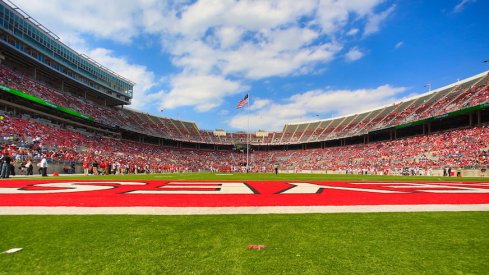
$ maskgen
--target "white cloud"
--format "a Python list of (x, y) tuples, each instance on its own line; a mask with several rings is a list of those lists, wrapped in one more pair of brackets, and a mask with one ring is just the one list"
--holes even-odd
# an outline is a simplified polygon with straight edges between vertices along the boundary
[(252, 110), (258, 110), (263, 108), (269, 105), (272, 102), (268, 99), (256, 98), (251, 100), (253, 102), (249, 109)]
[(404, 41), (398, 41), (400, 42), (396, 43), (395, 48), (397, 49), (403, 46), (404, 45)]
[[(188, 76), (195, 75), (220, 75), (226, 78), (230, 76), (240, 82), (278, 76), (282, 77), (290, 75), (315, 73), (317, 64), (326, 64), (335, 58), (344, 46), (336, 39), (338, 35), (344, 35), (343, 28), (349, 23), (368, 16), (376, 16), (374, 9), (383, 0), (341, 1), (324, 0), (318, 2), (314, 0), (306, 1), (230, 1), (204, 0), (187, 5), (183, 5), (171, 12), (171, 22), (162, 23), (165, 49), (172, 55), (172, 62)], [(361, 58), (364, 53), (357, 49), (350, 53), (351, 60)], [(358, 28), (350, 30), (350, 36), (358, 32)], [(197, 104), (193, 99), (187, 98), (189, 103)], [(322, 73), (325, 68), (318, 68)]]
[(356, 35), (359, 31), (359, 29), (355, 28), (353, 28), (349, 30), (346, 34), (348, 36), (352, 36)]
[[(146, 104), (158, 105), (166, 110), (190, 105), (200, 112), (211, 110), (221, 105), (226, 97), (247, 89), (243, 83), (263, 78), (316, 73), (325, 71), (324, 65), (337, 58), (345, 46), (344, 36), (354, 36), (363, 28), (366, 35), (379, 31), (379, 24), (393, 12), (395, 5), (379, 13), (374, 11), (384, 0), (273, 0), (267, 1), (201, 0), (197, 1), (119, 0), (84, 0), (74, 1), (52, 0), (16, 0), (19, 6), (62, 37), (62, 40), (120, 74), (136, 82), (133, 103), (134, 108), (143, 109)], [(148, 35), (159, 37), (164, 54), (169, 54), (174, 69), (180, 72), (166, 79), (169, 87), (163, 91), (152, 93), (160, 82), (161, 76), (156, 76), (145, 66), (134, 64), (110, 51), (87, 45), (87, 35), (124, 44), (138, 43)], [(364, 55), (363, 50), (352, 48), (346, 58), (351, 61), (357, 60)]]
[(464, 8), (468, 5), (477, 1), (475, 0), (462, 0), (453, 8), (452, 12), (455, 13), (457, 13), (463, 11)]
[(217, 75), (191, 75), (182, 74), (174, 76), (170, 81), (172, 89), (168, 92), (162, 94), (160, 100), (162, 109), (171, 109), (183, 106), (195, 106), (195, 110), (199, 112), (204, 112), (215, 108), (221, 105), (225, 97), (231, 95), (247, 90), (248, 88), (237, 82), (229, 80)]
[(221, 47), (225, 49), (231, 47), (235, 46), (240, 39), (244, 32), (244, 29), (235, 27), (222, 27), (218, 29), (216, 33), (219, 39)]
[(131, 64), (126, 59), (115, 56), (113, 52), (109, 50), (101, 48), (96, 48), (98, 49), (88, 50), (86, 53), (89, 57), (95, 60), (104, 66), (116, 72), (120, 75), (136, 83), (134, 87), (131, 107), (137, 109), (142, 110), (147, 109), (147, 106), (152, 103), (155, 96), (150, 94), (149, 92), (154, 86), (158, 84), (155, 75), (144, 66), (135, 64)]
[[(253, 129), (265, 128), (266, 129), (281, 130), (286, 123), (305, 121), (315, 119), (316, 114), (324, 115), (333, 113), (336, 116), (357, 113), (395, 102), (407, 88), (405, 87), (393, 87), (389, 85), (384, 85), (373, 89), (343, 90), (314, 90), (299, 94), (296, 94), (288, 98), (285, 103), (271, 103), (265, 108), (259, 109), (251, 113), (249, 117)], [(229, 121), (229, 126), (238, 129), (247, 130), (248, 114), (238, 114)]]
[(263, 47), (257, 50), (256, 45), (249, 44), (244, 46), (238, 51), (230, 52), (222, 58), (226, 60), (220, 65), (223, 73), (241, 75), (249, 79), (259, 79), (274, 76), (285, 76), (320, 62), (329, 62), (342, 47), (335, 44), (327, 44), (294, 50), (283, 51), (278, 53), (271, 48), (267, 47)]
[(357, 61), (358, 60), (362, 58), (365, 54), (365, 53), (361, 51), (358, 47), (354, 47), (347, 52), (345, 56), (346, 61), (351, 62)]
[(194, 38), (199, 38), (203, 36), (207, 30), (217, 27), (224, 26), (233, 26), (242, 28), (248, 31), (258, 31), (264, 29), (271, 29), (295, 21), (300, 16), (311, 13), (315, 7), (315, 1), (308, 0), (302, 1), (289, 0), (277, 1), (243, 1), (221, 0), (202, 0), (182, 8), (179, 12), (182, 14), (175, 23), (175, 27), (170, 30), (184, 36)]
[(377, 14), (373, 14), (369, 16), (367, 23), (365, 27), (364, 34), (362, 35), (366, 36), (378, 32), (380, 29), (380, 24), (391, 14), (392, 14), (396, 7), (396, 5), (392, 5), (387, 9)]
[[(321, 0), (317, 8), (317, 21), (324, 33), (333, 34), (344, 27), (349, 22), (351, 14), (355, 15), (360, 18), (372, 13), (374, 8), (383, 1), (375, 0), (345, 0), (341, 1), (331, 0)], [(352, 18), (356, 18), (353, 15)]]
[(230, 112), (230, 111), (226, 109), (223, 109), (219, 111), (218, 114), (218, 115), (223, 116), (227, 116)]
[(139, 34), (141, 26), (142, 11), (148, 4), (152, 5), (151, 1), (113, 0), (106, 0), (102, 1), (96, 0), (72, 1), (50, 0), (16, 0), (15, 3), (24, 10), (30, 13), (35, 13), (35, 18), (44, 25), (51, 29), (57, 34), (72, 32), (90, 34), (101, 38), (105, 38), (124, 43), (129, 43), (133, 38)]

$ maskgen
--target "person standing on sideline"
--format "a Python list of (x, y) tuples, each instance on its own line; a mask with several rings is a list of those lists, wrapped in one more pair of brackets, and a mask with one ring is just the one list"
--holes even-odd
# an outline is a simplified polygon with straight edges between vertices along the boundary
[(9, 178), (11, 170), (11, 164), (10, 164), (12, 159), (10, 157), (8, 153), (5, 153), (4, 157), (3, 158), (3, 164), (1, 170), (1, 178)]
[(98, 175), (98, 168), (99, 164), (97, 160), (95, 159), (93, 163), (92, 162), (93, 175)]
[(3, 169), (3, 165), (5, 157), (4, 153), (2, 152), (4, 151), (0, 151), (0, 177), (1, 179), (1, 174)]
[(83, 164), (82, 164), (84, 172), (84, 175), (87, 176), (88, 176), (89, 172), (89, 166), (90, 166), (87, 158), (85, 158)]
[(46, 158), (44, 154), (42, 157), (41, 163), (40, 161), (40, 166), (42, 170), (42, 175), (43, 177), (47, 176), (47, 171), (48, 163)]
[(27, 169), (27, 170), (26, 174), (29, 175), (33, 175), (33, 165), (31, 160), (29, 159), (26, 164), (25, 166)]

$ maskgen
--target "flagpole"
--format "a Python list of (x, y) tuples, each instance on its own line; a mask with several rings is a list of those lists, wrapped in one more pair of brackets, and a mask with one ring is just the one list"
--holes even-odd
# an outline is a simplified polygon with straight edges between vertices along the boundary
[(246, 171), (248, 174), (249, 168), (249, 161), (250, 133), (250, 100), (249, 93), (247, 93), (243, 99), (238, 102), (237, 109), (241, 109), (242, 108), (246, 106), (244, 105), (248, 105), (247, 108), (248, 110), (247, 121), (248, 127), (247, 125), (246, 142)]
[(248, 93), (248, 97), (247, 110), (248, 110), (247, 123), (248, 124), (247, 127), (248, 127), (247, 132), (247, 148), (246, 153), (247, 151), (246, 162), (246, 173), (249, 173), (249, 154), (250, 132), (250, 122), (249, 124), (250, 116), (250, 93)]

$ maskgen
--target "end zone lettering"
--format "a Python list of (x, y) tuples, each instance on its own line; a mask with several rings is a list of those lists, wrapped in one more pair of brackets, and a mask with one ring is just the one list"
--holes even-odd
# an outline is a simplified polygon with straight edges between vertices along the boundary
[[(251, 182), (150, 182), (98, 181), (76, 182), (38, 183), (23, 186), (25, 187), (4, 187), (0, 188), (0, 195), (15, 194), (46, 194), (69, 193), (99, 191), (119, 188), (121, 186), (127, 187), (137, 186), (131, 190), (118, 193), (128, 195), (173, 195), (230, 195), (254, 195), (264, 193)], [(283, 183), (274, 190), (273, 194), (280, 195), (309, 194), (320, 194), (329, 190), (337, 190), (355, 192), (363, 192), (385, 194), (407, 194), (416, 192), (453, 194), (455, 193), (474, 194), (489, 193), (488, 183), (473, 184), (459, 183), (374, 183), (364, 182), (360, 183), (332, 182), (317, 183), (295, 182), (293, 183), (286, 183), (288, 187), (283, 188)], [(270, 182), (270, 186), (276, 183)]]
[(98, 191), (112, 189), (117, 188), (117, 185), (145, 185), (148, 183), (136, 182), (104, 182), (68, 182), (46, 183), (42, 183), (29, 185), (25, 187), (19, 188), (0, 188), (0, 194), (42, 194), (65, 193), (83, 192), (92, 191)]

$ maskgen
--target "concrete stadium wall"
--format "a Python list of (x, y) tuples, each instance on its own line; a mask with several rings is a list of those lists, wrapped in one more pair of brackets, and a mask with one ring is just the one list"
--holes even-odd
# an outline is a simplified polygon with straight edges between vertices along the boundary
[[(60, 174), (70, 174), (66, 172), (64, 170), (65, 167), (69, 167), (69, 165), (67, 165), (59, 163), (49, 163), (48, 166), (47, 173), (50, 174), (54, 173), (55, 171), (59, 173)], [(21, 171), (19, 168), (19, 164), (14, 164), (15, 168), (15, 171), (16, 175), (25, 175), (27, 171)], [(75, 170), (74, 174), (84, 173), (81, 165), (75, 165)], [(34, 162), (33, 175), (39, 175), (39, 167), (36, 166), (36, 162), (35, 164)]]

